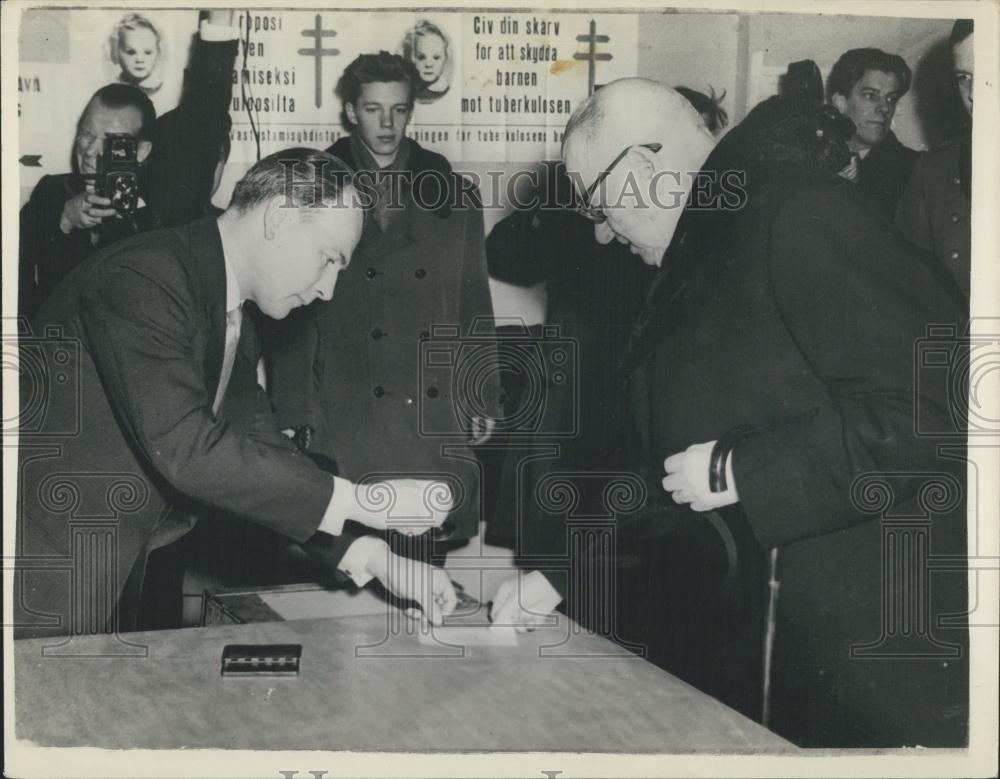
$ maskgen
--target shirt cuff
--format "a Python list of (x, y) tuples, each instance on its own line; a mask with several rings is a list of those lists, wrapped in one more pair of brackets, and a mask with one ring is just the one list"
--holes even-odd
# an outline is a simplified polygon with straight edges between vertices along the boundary
[(540, 613), (546, 613), (555, 611), (556, 607), (562, 602), (563, 596), (546, 575), (539, 571), (540, 579), (537, 595), (536, 603), (537, 609)]
[(366, 569), (366, 565), (372, 554), (389, 554), (388, 545), (382, 539), (372, 536), (363, 536), (352, 543), (341, 559), (338, 569), (351, 578), (358, 588), (365, 586), (373, 577)]
[(238, 39), (239, 35), (239, 30), (233, 27), (208, 23), (208, 20), (202, 20), (199, 24), (199, 35), (202, 41), (209, 42), (224, 42)]
[(337, 476), (333, 476), (334, 486), (333, 493), (317, 530), (336, 536), (342, 535), (344, 522), (350, 517), (354, 504), (352, 492), (354, 485), (349, 481)]

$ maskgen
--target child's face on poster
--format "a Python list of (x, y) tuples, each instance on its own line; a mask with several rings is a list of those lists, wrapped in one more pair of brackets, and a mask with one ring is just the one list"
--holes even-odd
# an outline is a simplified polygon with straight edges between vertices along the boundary
[(446, 59), (446, 52), (445, 43), (438, 35), (418, 35), (415, 41), (413, 59), (421, 79), (427, 85), (435, 83), (442, 75)]
[(159, 53), (157, 37), (151, 30), (144, 29), (136, 30), (123, 30), (119, 37), (118, 56), (123, 72), (133, 80), (138, 82), (143, 80), (151, 74), (156, 65)]

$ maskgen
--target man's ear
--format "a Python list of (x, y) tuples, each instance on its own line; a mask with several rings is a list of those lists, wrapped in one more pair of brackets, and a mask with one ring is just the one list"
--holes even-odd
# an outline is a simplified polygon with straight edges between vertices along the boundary
[(266, 240), (273, 240), (284, 222), (288, 218), (291, 211), (295, 210), (294, 205), (289, 203), (286, 208), (287, 198), (283, 195), (279, 195), (272, 198), (267, 202), (263, 212), (264, 226), (264, 236)]
[(845, 113), (846, 105), (847, 101), (845, 96), (835, 92), (831, 97), (831, 103), (841, 114)]
[(153, 145), (151, 141), (145, 140), (139, 140), (137, 147), (137, 161), (142, 165), (152, 151)]
[(594, 229), (595, 233), (595, 238), (599, 244), (606, 245), (616, 238), (614, 233), (606, 221), (595, 225)]
[(358, 123), (358, 119), (356, 110), (355, 105), (349, 102), (344, 104), (344, 110), (349, 121), (352, 125), (356, 126)]
[(634, 171), (636, 175), (646, 179), (651, 178), (661, 167), (661, 162), (656, 153), (650, 149), (640, 146), (633, 146), (628, 152), (626, 156), (626, 161), (629, 167)]

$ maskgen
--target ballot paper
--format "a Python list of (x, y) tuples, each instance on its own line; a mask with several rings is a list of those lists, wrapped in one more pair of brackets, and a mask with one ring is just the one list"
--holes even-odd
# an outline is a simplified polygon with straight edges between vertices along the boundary
[(513, 626), (507, 625), (452, 625), (432, 626), (428, 631), (422, 630), (418, 633), (420, 643), (427, 645), (442, 644), (465, 646), (517, 646), (517, 635)]
[(457, 601), (454, 609), (450, 617), (461, 617), (467, 615), (473, 615), (481, 611), (485, 614), (486, 607), (476, 598), (468, 594), (462, 586), (456, 582), (452, 582), (455, 592)]

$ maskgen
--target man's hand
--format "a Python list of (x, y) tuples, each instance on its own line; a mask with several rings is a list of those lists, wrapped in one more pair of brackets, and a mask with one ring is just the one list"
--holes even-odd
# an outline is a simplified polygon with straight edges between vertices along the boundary
[(469, 443), (471, 445), (482, 445), (489, 441), (496, 427), (496, 420), (490, 417), (473, 416), (472, 419), (472, 428)]
[(740, 500), (734, 480), (731, 455), (727, 460), (726, 467), (727, 490), (719, 493), (712, 493), (709, 486), (709, 468), (711, 456), (715, 441), (690, 446), (685, 452), (672, 455), (664, 460), (664, 469), (668, 475), (662, 480), (663, 489), (671, 494), (673, 500), (679, 504), (689, 503), (692, 510), (699, 512), (705, 512), (724, 506), (736, 503)]
[(440, 527), (454, 506), (450, 487), (444, 482), (413, 479), (394, 479), (383, 481), (352, 485), (353, 506), (346, 516), (377, 530), (391, 529), (407, 535), (419, 535), (432, 528)]
[(514, 625), (517, 632), (522, 633), (544, 623), (563, 599), (543, 574), (538, 570), (525, 574), (521, 572), (501, 583), (494, 598), (491, 613), (491, 619), (494, 624), (507, 625)]
[(205, 17), (208, 23), (214, 25), (230, 27), (232, 26), (234, 15), (234, 9), (218, 9), (207, 11)]
[(74, 229), (89, 229), (97, 226), (106, 218), (116, 216), (117, 212), (111, 206), (111, 200), (89, 192), (83, 192), (73, 197), (65, 203), (60, 220), (60, 228), (63, 233), (68, 234)]
[[(384, 545), (371, 553), (365, 569), (380, 581), (385, 588), (401, 599), (416, 601), (422, 612), (420, 619), (425, 623), (429, 621), (436, 625), (442, 624), (443, 618), (453, 612), (457, 603), (457, 597), (448, 574), (443, 569), (394, 554)], [(407, 609), (407, 616), (416, 617), (415, 609)]]

